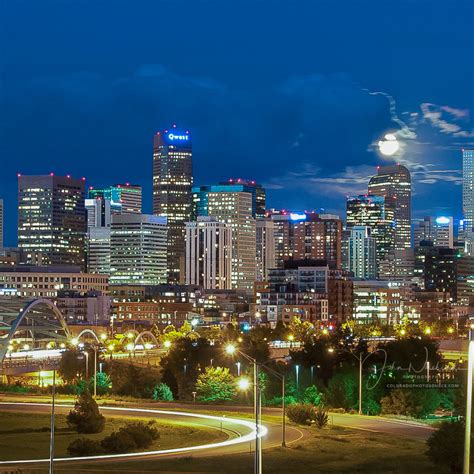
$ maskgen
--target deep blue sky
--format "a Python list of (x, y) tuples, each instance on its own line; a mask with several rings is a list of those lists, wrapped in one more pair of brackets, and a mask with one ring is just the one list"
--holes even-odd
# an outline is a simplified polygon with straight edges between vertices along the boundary
[(37, 174), (56, 173), (87, 177), (88, 185), (100, 186), (127, 180), (144, 185), (146, 212), (151, 210), (152, 133), (175, 122), (193, 133), (195, 183), (209, 184), (231, 177), (249, 177), (268, 185), (268, 206), (295, 209), (324, 209), (344, 214), (345, 195), (365, 190), (368, 177), (382, 160), (372, 145), (387, 131), (395, 131), (406, 146), (397, 160), (406, 163), (414, 173), (414, 214), (461, 214), (460, 147), (474, 146), (474, 126), (469, 111), (473, 112), (474, 56), (473, 11), (472, 0), (285, 0), (149, 0), (0, 0), (0, 196), (6, 200), (6, 244), (16, 243), (16, 173)]

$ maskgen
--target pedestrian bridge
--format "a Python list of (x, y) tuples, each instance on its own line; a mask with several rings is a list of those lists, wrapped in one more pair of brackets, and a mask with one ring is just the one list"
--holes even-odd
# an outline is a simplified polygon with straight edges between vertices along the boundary
[(20, 298), (0, 299), (0, 363), (4, 362), (5, 356), (15, 348), (27, 352), (31, 350), (45, 350), (65, 344), (71, 336), (63, 315), (51, 300), (40, 298), (26, 301)]

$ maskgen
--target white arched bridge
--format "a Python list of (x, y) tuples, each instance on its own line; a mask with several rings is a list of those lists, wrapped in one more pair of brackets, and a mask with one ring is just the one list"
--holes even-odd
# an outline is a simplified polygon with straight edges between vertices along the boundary
[(51, 367), (57, 364), (63, 350), (69, 345), (81, 347), (84, 343), (93, 345), (101, 348), (117, 358), (130, 356), (133, 351), (134, 356), (144, 350), (158, 349), (160, 345), (158, 340), (152, 332), (131, 330), (122, 336), (125, 343), (120, 347), (114, 336), (110, 336), (102, 331), (97, 332), (89, 328), (84, 329), (78, 334), (73, 337), (64, 317), (53, 301), (43, 298), (28, 301), (17, 299), (0, 300), (0, 368), (12, 370), (27, 366), (34, 369)]

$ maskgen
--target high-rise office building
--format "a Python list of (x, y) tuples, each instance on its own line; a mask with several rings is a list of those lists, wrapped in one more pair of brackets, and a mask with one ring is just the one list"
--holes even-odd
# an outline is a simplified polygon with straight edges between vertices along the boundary
[(376, 240), (370, 235), (371, 231), (371, 228), (366, 226), (354, 226), (349, 229), (350, 234), (347, 241), (347, 261), (346, 268), (353, 273), (354, 277), (358, 279), (373, 279), (377, 277), (376, 250)]
[(265, 281), (267, 278), (269, 269), (275, 268), (276, 264), (275, 253), (275, 236), (274, 234), (275, 226), (273, 221), (267, 218), (259, 219), (256, 220), (256, 281)]
[(168, 279), (170, 283), (184, 283), (185, 231), (186, 222), (191, 221), (192, 205), (191, 191), (192, 187), (192, 145), (191, 136), (188, 131), (179, 131), (174, 124), (171, 130), (158, 131), (154, 137), (153, 162), (153, 214), (166, 217), (168, 222), (168, 250), (167, 255)]
[(210, 192), (243, 192), (250, 193), (252, 197), (252, 217), (257, 218), (261, 218), (265, 217), (266, 195), (265, 189), (259, 184), (253, 181), (238, 179), (230, 179), (226, 182), (221, 182), (220, 184), (216, 185), (193, 187), (192, 191), (193, 195), (193, 216), (207, 215), (207, 210), (208, 204), (207, 197)]
[(441, 247), (454, 248), (454, 232), (453, 217), (440, 216), (435, 218), (426, 217), (421, 221), (418, 222), (414, 229), (414, 240), (415, 248), (420, 245), (423, 241), (432, 243), (436, 247)]
[(216, 217), (219, 222), (227, 223), (232, 228), (232, 288), (239, 289), (252, 293), (256, 275), (256, 224), (253, 215), (253, 195), (249, 192), (233, 191), (231, 187), (225, 186), (206, 186), (193, 188), (193, 196), (194, 202), (199, 204), (205, 201), (205, 206), (195, 206), (200, 213), (199, 215)]
[(142, 189), (140, 185), (135, 185), (128, 183), (123, 184), (117, 184), (104, 188), (89, 188), (88, 195), (89, 199), (101, 199), (110, 203), (110, 212), (113, 214), (121, 214), (136, 213), (140, 214), (142, 211)]
[(392, 207), (394, 214), (394, 250), (410, 249), (411, 245), (411, 177), (407, 168), (401, 165), (393, 165), (389, 166), (378, 167), (378, 173), (369, 180), (368, 191), (370, 195), (384, 196), (386, 208)]
[(382, 261), (388, 252), (394, 249), (394, 211), (390, 206), (386, 206), (385, 199), (383, 196), (371, 195), (360, 195), (353, 197), (348, 197), (346, 204), (346, 216), (347, 228), (355, 226), (367, 226), (371, 228), (371, 236), (376, 240), (377, 254), (377, 262)]
[(320, 260), (326, 260), (340, 269), (342, 265), (342, 250), (341, 246), (342, 238), (342, 222), (338, 216), (330, 215), (320, 215), (314, 212), (297, 215), (293, 215), (294, 235), (294, 247), (293, 256), (295, 260), (313, 259)]
[(84, 187), (85, 179), (74, 179), (69, 176), (56, 176), (52, 174), (45, 176), (18, 176), (18, 245), (26, 254), (38, 252), (42, 252), (43, 260), (47, 265), (61, 265), (66, 264), (77, 265), (84, 269), (85, 261), (86, 212), (84, 206), (85, 192)]
[(222, 186), (231, 186), (234, 191), (250, 192), (253, 196), (252, 204), (253, 208), (253, 216), (256, 218), (264, 218), (266, 211), (266, 192), (262, 185), (257, 183), (253, 180), (246, 180), (239, 178), (234, 179), (232, 178), (225, 182), (218, 183)]
[(1, 250), (4, 246), (4, 210), (3, 199), (0, 199), (0, 248)]
[[(111, 203), (110, 199), (98, 198), (89, 199), (85, 199), (85, 207), (87, 215), (87, 228), (96, 227), (110, 227), (111, 223), (111, 217), (114, 212)], [(121, 212), (116, 212), (119, 214)]]
[(275, 268), (283, 268), (285, 261), (292, 258), (294, 245), (293, 240), (294, 232), (292, 214), (285, 211), (272, 210), (267, 212), (268, 218), (274, 223), (274, 232), (275, 264)]
[(89, 227), (87, 235), (87, 272), (93, 274), (106, 274), (110, 275), (111, 269), (111, 227)]
[(473, 238), (474, 218), (474, 150), (464, 149), (462, 150), (463, 170), (463, 204), (464, 224), (466, 228), (466, 241), (470, 250), (471, 250)]
[(112, 219), (110, 243), (111, 247), (110, 272), (110, 284), (155, 285), (166, 283), (167, 267), (167, 226), (165, 217), (137, 214), (114, 215)]
[(201, 217), (195, 222), (186, 223), (186, 285), (197, 285), (207, 289), (222, 289), (227, 290), (232, 288), (232, 230), (230, 225), (219, 221), (214, 217)]

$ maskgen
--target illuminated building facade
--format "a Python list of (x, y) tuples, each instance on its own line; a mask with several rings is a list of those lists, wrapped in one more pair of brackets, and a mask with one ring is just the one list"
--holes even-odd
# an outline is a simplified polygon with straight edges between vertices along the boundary
[(346, 268), (353, 273), (354, 277), (358, 279), (375, 279), (377, 276), (376, 251), (376, 241), (371, 235), (371, 228), (366, 226), (354, 226), (350, 228), (347, 245), (347, 263)]
[(166, 130), (156, 133), (154, 137), (153, 160), (153, 215), (166, 217), (168, 222), (168, 240), (167, 261), (168, 283), (184, 283), (185, 233), (185, 223), (191, 221), (192, 205), (192, 145), (191, 136), (188, 131), (182, 131), (173, 126), (170, 130)]
[(383, 196), (371, 195), (360, 195), (353, 197), (348, 197), (346, 203), (346, 221), (348, 229), (353, 226), (368, 226), (371, 230), (371, 236), (376, 240), (377, 262), (382, 261), (388, 252), (394, 249), (394, 211), (390, 206), (386, 206), (385, 198)]
[(167, 260), (166, 256), (167, 248), (167, 232), (166, 217), (138, 214), (113, 215), (112, 221), (110, 243), (111, 248), (110, 267), (110, 280), (112, 284), (145, 285), (158, 285), (166, 282)]
[(186, 224), (186, 285), (197, 285), (207, 289), (232, 289), (232, 230), (230, 225), (219, 221), (214, 217), (204, 217), (200, 216), (196, 222), (190, 222)]
[(89, 199), (100, 199), (104, 201), (108, 201), (109, 213), (115, 214), (142, 213), (142, 189), (140, 185), (133, 185), (129, 183), (124, 184), (118, 184), (105, 188), (89, 188), (88, 195)]
[(466, 240), (471, 251), (473, 237), (474, 217), (474, 150), (462, 149), (463, 175), (462, 186), (463, 196), (463, 209), (466, 231)]
[(451, 217), (441, 216), (436, 218), (426, 217), (418, 222), (414, 230), (414, 243), (416, 248), (422, 241), (432, 242), (435, 247), (443, 247), (454, 248), (454, 231), (453, 218)]
[(233, 191), (249, 192), (253, 195), (252, 203), (252, 207), (253, 217), (258, 218), (264, 218), (266, 211), (266, 192), (262, 185), (257, 183), (253, 180), (245, 180), (240, 178), (234, 179), (230, 178), (227, 182), (222, 182), (218, 184), (221, 186), (231, 186)]
[(198, 216), (213, 216), (220, 222), (228, 224), (232, 230), (232, 288), (243, 290), (248, 293), (253, 293), (253, 286), (256, 275), (256, 223), (253, 210), (254, 196), (251, 192), (234, 191), (232, 186), (206, 186), (193, 188), (193, 198)]
[(85, 268), (85, 254), (86, 214), (84, 203), (85, 195), (84, 179), (74, 179), (69, 176), (56, 176), (52, 174), (45, 176), (18, 176), (18, 247), (27, 253), (41, 252), (45, 263), (49, 265), (76, 265)]
[(256, 220), (256, 281), (265, 281), (267, 278), (269, 269), (275, 268), (276, 264), (275, 253), (275, 236), (274, 234), (275, 226), (273, 221), (267, 218), (259, 219)]
[(378, 167), (378, 173), (370, 179), (368, 187), (369, 195), (384, 196), (386, 209), (390, 208), (393, 209), (394, 228), (394, 250), (410, 249), (411, 245), (411, 177), (407, 168), (401, 165), (388, 166)]

